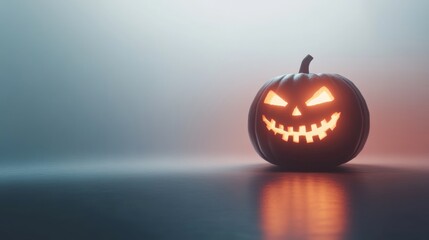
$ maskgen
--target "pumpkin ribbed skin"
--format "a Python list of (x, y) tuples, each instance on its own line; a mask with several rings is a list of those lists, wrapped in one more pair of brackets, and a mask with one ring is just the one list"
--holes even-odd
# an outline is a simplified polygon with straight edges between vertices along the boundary
[[(258, 92), (249, 110), (248, 123), (248, 130), (251, 141), (255, 149), (262, 158), (273, 164), (290, 168), (309, 169), (331, 167), (339, 165), (353, 159), (362, 150), (369, 133), (370, 124), (368, 107), (362, 95), (355, 85), (348, 79), (337, 74), (317, 74), (303, 73), (283, 75), (267, 82)], [(333, 113), (340, 113), (334, 129), (326, 131), (326, 138), (313, 137), (313, 142), (306, 142), (305, 136), (300, 136), (298, 143), (293, 141), (290, 136), (286, 142), (281, 134), (274, 134), (273, 130), (268, 129), (267, 123), (263, 119), (263, 115), (266, 119), (275, 120), (275, 127), (288, 126), (292, 127), (298, 132), (298, 126), (304, 125), (309, 132), (310, 126), (316, 124), (320, 128), (322, 120), (329, 121)], [(321, 87), (326, 87), (332, 93), (333, 101), (314, 106), (308, 106), (304, 103)], [(287, 106), (283, 107), (269, 105), (263, 102), (265, 98), (271, 90), (287, 101)], [(296, 106), (303, 115), (297, 116), (292, 116), (292, 112)], [(304, 67), (304, 71), (308, 71), (308, 67)]]

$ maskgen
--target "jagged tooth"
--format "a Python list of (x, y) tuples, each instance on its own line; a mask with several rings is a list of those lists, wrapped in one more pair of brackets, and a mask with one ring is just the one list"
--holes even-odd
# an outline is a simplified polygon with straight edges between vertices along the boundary
[(336, 127), (336, 120), (332, 119), (331, 120), (329, 123), (331, 123), (329, 125), (329, 129), (332, 130)]
[(293, 128), (294, 127), (291, 126), (287, 127), (287, 130), (288, 136), (292, 136), (293, 138), (293, 142), (298, 143), (299, 143), (299, 136), (297, 132), (294, 132)]
[(341, 114), (342, 113), (337, 112), (335, 113), (331, 116), (334, 120), (335, 119), (338, 120)]
[(289, 134), (286, 132), (284, 132), (282, 138), (284, 141), (288, 142)]
[(280, 123), (278, 129), (282, 130), (283, 132), (284, 130), (284, 126), (281, 124)]
[(264, 115), (262, 115), (262, 121), (266, 124), (268, 124), (268, 121)]
[(301, 125), (299, 129), (300, 135), (305, 136), (306, 142), (308, 143), (312, 143), (313, 141), (313, 137), (311, 133), (311, 130), (304, 125)]
[(312, 135), (308, 133), (307, 135), (306, 133), (306, 139), (307, 143), (313, 143), (313, 136)]
[(262, 121), (265, 123), (268, 130), (269, 132), (271, 129), (270, 121), (268, 121), (268, 119), (264, 116), (266, 115), (262, 115)]
[(293, 142), (298, 143), (299, 143), (299, 134), (298, 133), (294, 133), (293, 136)]
[(316, 124), (312, 124), (311, 126), (311, 130), (313, 133), (316, 132), (317, 128), (317, 125)]
[(276, 133), (275, 129), (276, 121), (273, 119), (271, 119), (268, 125), (269, 125), (269, 130), (273, 130), (274, 133)]
[(329, 127), (332, 131), (336, 126), (337, 120), (339, 119), (340, 113), (334, 113), (331, 117), (331, 119), (329, 123), (330, 125)]
[(306, 129), (305, 125), (300, 125), (299, 128), (299, 135), (303, 136), (307, 134), (304, 133), (306, 133)]
[(326, 132), (322, 131), (318, 134), (319, 139), (321, 140), (327, 136)]
[(324, 118), (321, 122), (321, 126), (324, 131), (328, 129), (328, 125), (326, 120)]
[(278, 132), (278, 129), (276, 127), (276, 121), (272, 119), (271, 121), (272, 125), (272, 129), (274, 130), (272, 130), (275, 136)]

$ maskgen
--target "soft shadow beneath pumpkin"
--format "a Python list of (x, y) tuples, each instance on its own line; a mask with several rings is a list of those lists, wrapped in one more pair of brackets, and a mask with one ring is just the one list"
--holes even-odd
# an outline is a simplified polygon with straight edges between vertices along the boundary
[(346, 164), (334, 167), (324, 168), (287, 168), (285, 167), (272, 165), (259, 168), (259, 171), (267, 173), (286, 172), (315, 172), (336, 173), (366, 173), (397, 172), (402, 171), (398, 168), (388, 166), (384, 166), (367, 164), (351, 163)]

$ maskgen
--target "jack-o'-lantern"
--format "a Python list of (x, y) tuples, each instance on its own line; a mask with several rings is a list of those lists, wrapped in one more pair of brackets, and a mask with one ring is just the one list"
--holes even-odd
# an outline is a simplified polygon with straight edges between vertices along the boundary
[(248, 130), (253, 146), (262, 158), (276, 165), (292, 168), (316, 168), (337, 166), (352, 159), (362, 150), (369, 133), (369, 112), (365, 100), (355, 85), (348, 79), (337, 74), (317, 74), (309, 73), (309, 64), (313, 58), (308, 54), (302, 62), (299, 74), (288, 74), (273, 79), (265, 84), (258, 92), (250, 108), (248, 120)]

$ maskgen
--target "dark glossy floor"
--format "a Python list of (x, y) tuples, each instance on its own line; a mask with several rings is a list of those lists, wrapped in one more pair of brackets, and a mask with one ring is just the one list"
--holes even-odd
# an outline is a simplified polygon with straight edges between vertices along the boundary
[(54, 161), (40, 164), (5, 166), (0, 170), (0, 239), (328, 239), (429, 239), (429, 162), (423, 158), (360, 158), (331, 172), (284, 172), (258, 159), (201, 157), (190, 159), (136, 159), (128, 161), (87, 161), (59, 164)]

